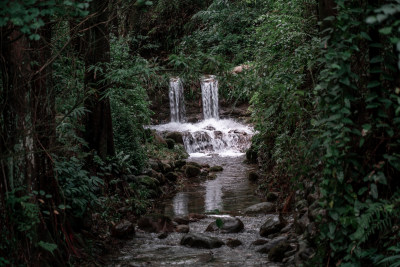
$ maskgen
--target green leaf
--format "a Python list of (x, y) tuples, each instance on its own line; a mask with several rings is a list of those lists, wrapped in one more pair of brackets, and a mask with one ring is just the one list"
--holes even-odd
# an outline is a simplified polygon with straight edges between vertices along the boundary
[(392, 27), (387, 27), (380, 29), (379, 32), (384, 35), (388, 35), (391, 34), (392, 30)]
[(216, 223), (217, 227), (221, 229), (223, 227), (224, 223), (222, 219), (221, 218), (217, 218), (216, 221)]
[(39, 246), (45, 250), (48, 251), (53, 254), (54, 250), (57, 249), (57, 245), (55, 244), (42, 241), (39, 241), (38, 243), (38, 247)]
[(370, 191), (370, 195), (375, 199), (379, 198), (378, 197), (378, 190), (376, 184), (372, 183), (371, 186)]

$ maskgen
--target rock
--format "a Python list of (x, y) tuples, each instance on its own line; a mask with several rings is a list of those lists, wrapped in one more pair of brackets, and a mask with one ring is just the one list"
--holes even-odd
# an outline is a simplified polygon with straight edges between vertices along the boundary
[(202, 169), (200, 175), (201, 176), (205, 177), (209, 175), (209, 171), (205, 169)]
[(287, 238), (284, 236), (280, 236), (276, 238), (271, 240), (267, 243), (257, 250), (257, 252), (266, 254), (274, 247), (280, 243), (284, 241), (286, 241)]
[(247, 176), (248, 180), (250, 180), (252, 182), (256, 182), (259, 178), (259, 176), (257, 172), (255, 171), (250, 171)]
[(131, 237), (135, 234), (135, 230), (134, 226), (131, 222), (126, 220), (123, 220), (113, 226), (111, 230), (111, 235), (116, 238), (127, 238)]
[(207, 177), (207, 179), (211, 179), (210, 180), (218, 178), (217, 177), (217, 175), (215, 174), (209, 174)]
[(206, 218), (206, 215), (193, 213), (191, 213), (190, 212), (189, 217), (190, 222), (196, 222), (205, 218)]
[(175, 222), (179, 224), (181, 224), (188, 225), (190, 221), (189, 222), (189, 218), (185, 216), (186, 217), (176, 217), (172, 220)]
[(267, 196), (267, 200), (270, 201), (274, 201), (278, 199), (279, 195), (277, 192), (268, 192)]
[(251, 206), (245, 209), (244, 212), (246, 214), (254, 214), (265, 213), (274, 212), (276, 207), (274, 203), (268, 202), (263, 202)]
[(171, 219), (169, 217), (161, 215), (152, 215), (154, 216), (143, 217), (139, 219), (138, 224), (138, 228), (144, 231), (149, 232), (173, 232), (174, 230), (174, 226)]
[(160, 134), (155, 131), (152, 131), (151, 135), (153, 139), (156, 144), (160, 144), (166, 146), (167, 144), (165, 140)]
[(244, 229), (244, 225), (242, 221), (240, 219), (236, 218), (226, 217), (221, 217), (223, 218), (218, 218), (215, 220), (221, 220), (222, 224), (223, 225), (219, 228), (217, 225), (217, 221), (210, 223), (206, 229), (206, 232), (212, 232), (219, 231), (222, 233), (236, 233), (240, 232)]
[(232, 239), (230, 237), (226, 243), (227, 246), (231, 248), (234, 248), (239, 246), (243, 244), (242, 243), (241, 241), (237, 239)]
[(295, 232), (298, 234), (303, 234), (306, 229), (306, 228), (310, 223), (310, 221), (308, 217), (308, 212), (306, 212), (300, 219), (295, 221), (294, 225), (295, 229)]
[(179, 169), (183, 167), (185, 164), (186, 166), (186, 161), (184, 160), (175, 160), (173, 166), (174, 164), (175, 169)]
[(157, 237), (160, 239), (164, 239), (168, 237), (168, 232), (164, 232), (162, 233)]
[(185, 171), (186, 176), (189, 178), (198, 176), (201, 172), (201, 169), (195, 166), (191, 165), (187, 165)]
[(261, 227), (260, 230), (260, 235), (264, 237), (268, 237), (268, 235), (277, 233), (285, 226), (283, 222), (282, 223), (278, 215), (271, 215), (271, 216), (267, 218), (267, 219)]
[(171, 139), (175, 141), (175, 143), (179, 144), (183, 144), (183, 138), (182, 133), (178, 132), (169, 132), (168, 134), (167, 132), (166, 139)]
[(271, 248), (268, 254), (268, 259), (275, 262), (282, 262), (282, 261), (285, 256), (285, 252), (289, 250), (290, 248), (289, 244), (285, 241), (283, 241)]
[(246, 151), (246, 158), (249, 163), (257, 163), (257, 157), (258, 159), (257, 150), (252, 146), (251, 148)]
[(253, 246), (258, 246), (263, 245), (269, 242), (268, 240), (260, 239), (257, 240), (252, 243)]
[(175, 182), (179, 176), (176, 172), (170, 172), (166, 174), (165, 177), (170, 181)]
[(165, 140), (167, 144), (168, 149), (173, 149), (175, 145), (175, 141), (173, 139), (169, 138)]
[(189, 165), (194, 166), (200, 169), (203, 167), (198, 163), (196, 162), (188, 162), (185, 164)]
[(295, 205), (296, 210), (298, 211), (302, 211), (307, 208), (308, 204), (306, 200), (304, 199), (297, 201)]
[(309, 194), (307, 197), (307, 201), (309, 205), (313, 204), (314, 203), (319, 199), (319, 195), (316, 193), (312, 193), (314, 194)]
[(212, 172), (219, 172), (223, 171), (223, 167), (221, 166), (214, 166), (210, 168), (209, 171)]
[(282, 228), (280, 232), (282, 233), (286, 233), (290, 231), (292, 229), (293, 225), (292, 223), (291, 223), (287, 225), (283, 228)]
[(189, 231), (190, 230), (188, 225), (185, 225), (184, 224), (176, 226), (176, 232), (183, 233), (188, 233)]
[(218, 248), (225, 244), (224, 243), (223, 241), (217, 238), (208, 236), (201, 234), (196, 234), (190, 233), (192, 234), (187, 234), (181, 239), (181, 243), (179, 244), (184, 245), (189, 247), (200, 248), (204, 248), (209, 249)]

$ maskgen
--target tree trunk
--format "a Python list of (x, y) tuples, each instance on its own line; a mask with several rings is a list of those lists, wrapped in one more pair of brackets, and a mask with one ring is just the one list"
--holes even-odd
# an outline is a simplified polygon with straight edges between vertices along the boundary
[(88, 50), (85, 59), (85, 91), (87, 95), (85, 102), (85, 108), (89, 111), (85, 120), (85, 139), (87, 142), (90, 150), (96, 151), (103, 160), (108, 156), (113, 156), (115, 153), (113, 138), (113, 134), (110, 103), (109, 98), (104, 95), (109, 88), (109, 84), (105, 79), (105, 74), (106, 68), (105, 63), (110, 63), (110, 53), (109, 34), (108, 21), (109, 17), (108, 13), (109, 1), (98, 0), (94, 0), (91, 4), (92, 13), (95, 14), (89, 22), (90, 29), (87, 33)]

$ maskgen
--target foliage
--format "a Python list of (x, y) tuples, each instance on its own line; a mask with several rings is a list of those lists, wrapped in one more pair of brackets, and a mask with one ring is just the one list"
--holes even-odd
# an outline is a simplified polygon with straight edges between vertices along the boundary
[(394, 30), (400, 23), (396, 17), (388, 15), (398, 12), (400, 5), (384, 1), (381, 7), (362, 0), (362, 6), (358, 3), (338, 0), (338, 13), (329, 39), (325, 41), (326, 49), (320, 59), (323, 66), (320, 77), (320, 83), (315, 87), (316, 101), (320, 114), (313, 123), (320, 133), (318, 138), (320, 146), (324, 153), (323, 160), (324, 167), (320, 184), (324, 200), (323, 205), (328, 211), (327, 221), (321, 224), (320, 242), (326, 250), (322, 256), (333, 264), (343, 266), (365, 266), (373, 264), (384, 264), (385, 260), (373, 260), (379, 258), (394, 259), (396, 251), (391, 246), (399, 243), (398, 228), (399, 208), (399, 187), (398, 178), (400, 173), (399, 136), (400, 117), (399, 108), (400, 100), (397, 77), (399, 72), (398, 63), (398, 52), (393, 49), (399, 42), (399, 32)]

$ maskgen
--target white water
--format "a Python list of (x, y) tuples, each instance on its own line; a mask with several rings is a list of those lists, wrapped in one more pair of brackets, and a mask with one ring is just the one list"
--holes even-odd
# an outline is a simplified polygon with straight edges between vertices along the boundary
[(169, 98), (170, 102), (171, 122), (184, 122), (186, 121), (185, 106), (184, 101), (183, 86), (182, 81), (178, 78), (171, 78), (170, 81)]
[(202, 96), (203, 108), (203, 115), (205, 120), (208, 119), (213, 118), (218, 119), (219, 117), (218, 93), (218, 82), (215, 78), (215, 76), (209, 75), (211, 76), (206, 76), (202, 78), (201, 83)]
[(200, 157), (211, 156), (215, 154), (224, 157), (234, 157), (242, 155), (249, 148), (252, 135), (254, 134), (254, 130), (252, 127), (244, 125), (231, 119), (218, 120), (214, 119), (208, 119), (195, 124), (187, 123), (179, 123), (173, 122), (166, 124), (151, 126), (149, 127), (160, 132), (182, 132), (184, 144), (186, 150), (190, 155), (192, 157)]

